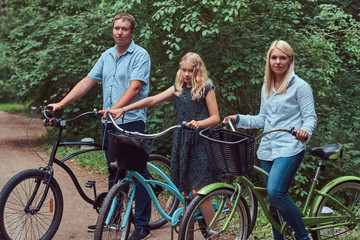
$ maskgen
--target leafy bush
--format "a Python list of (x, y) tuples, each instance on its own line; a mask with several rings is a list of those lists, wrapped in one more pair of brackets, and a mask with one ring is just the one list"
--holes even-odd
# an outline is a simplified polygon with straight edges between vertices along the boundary
[[(18, 99), (40, 105), (61, 88), (72, 87), (89, 72), (96, 61), (104, 50), (114, 45), (111, 35), (111, 25), (113, 16), (120, 12), (129, 12), (135, 16), (137, 23), (134, 39), (136, 43), (146, 48), (150, 54), (152, 62), (151, 83), (151, 96), (172, 85), (178, 68), (179, 59), (188, 51), (198, 52), (204, 60), (216, 88), (217, 99), (221, 116), (236, 113), (257, 114), (259, 108), (260, 92), (263, 79), (265, 54), (271, 42), (276, 39), (283, 39), (289, 42), (295, 50), (296, 66), (296, 73), (312, 85), (318, 118), (317, 128), (308, 147), (334, 143), (342, 144), (345, 149), (345, 162), (328, 163), (332, 170), (323, 174), (325, 180), (341, 174), (357, 174), (359, 164), (359, 148), (356, 143), (359, 130), (359, 87), (358, 80), (360, 76), (358, 65), (360, 57), (359, 16), (359, 8), (355, 1), (325, 1), (321, 0), (275, 1), (243, 0), (227, 1), (217, 0), (185, 1), (165, 0), (146, 1), (136, 0), (114, 1), (45, 1), (41, 0), (27, 1), (5, 0), (2, 5), (4, 27), (1, 28), (1, 45), (4, 52), (0, 59), (7, 62), (4, 74), (1, 75), (0, 84), (14, 87)], [(171, 102), (148, 109), (148, 132), (156, 132), (173, 123), (174, 115)], [(101, 84), (98, 84), (84, 97), (66, 108), (63, 113), (65, 117), (102, 106)], [(314, 163), (311, 158), (301, 168), (300, 175), (296, 177), (295, 191), (303, 195), (305, 180), (303, 176), (308, 176)], [(85, 131), (91, 135), (99, 137), (99, 120), (95, 119), (73, 129), (73, 136)], [(169, 155), (171, 142), (164, 138), (156, 141), (156, 151)]]

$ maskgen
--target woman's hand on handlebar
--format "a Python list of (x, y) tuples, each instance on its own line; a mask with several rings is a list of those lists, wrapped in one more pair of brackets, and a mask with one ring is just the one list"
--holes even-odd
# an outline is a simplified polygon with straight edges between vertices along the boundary
[(110, 109), (100, 110), (99, 113), (103, 114), (103, 119), (106, 120), (108, 116), (109, 112), (111, 114), (114, 119), (115, 120), (122, 116), (124, 112), (121, 108), (119, 109)]
[(224, 129), (225, 127), (226, 129), (226, 125), (225, 124), (228, 123), (229, 120), (232, 120), (232, 123), (236, 123), (237, 116), (235, 115), (230, 115), (226, 117), (225, 116), (222, 122), (223, 124), (224, 127), (225, 125)]
[(308, 137), (308, 133), (306, 131), (299, 128), (299, 129), (296, 130), (296, 134), (295, 138), (300, 141), (303, 142), (307, 141)]

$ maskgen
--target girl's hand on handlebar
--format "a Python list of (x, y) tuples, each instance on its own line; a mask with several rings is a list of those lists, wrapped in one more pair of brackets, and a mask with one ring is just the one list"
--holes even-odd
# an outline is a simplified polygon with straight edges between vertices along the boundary
[(106, 120), (108, 116), (109, 112), (111, 114), (114, 119), (115, 120), (122, 116), (123, 112), (123, 110), (121, 109), (106, 109), (104, 110), (100, 110), (99, 113), (103, 114), (103, 119)]
[(199, 129), (200, 125), (199, 125), (198, 121), (193, 120), (189, 122), (188, 121), (187, 126), (188, 126), (192, 129), (195, 130)]
[(308, 137), (308, 133), (306, 131), (299, 128), (299, 129), (296, 130), (296, 134), (295, 138), (300, 141), (303, 142), (305, 142), (306, 141)]

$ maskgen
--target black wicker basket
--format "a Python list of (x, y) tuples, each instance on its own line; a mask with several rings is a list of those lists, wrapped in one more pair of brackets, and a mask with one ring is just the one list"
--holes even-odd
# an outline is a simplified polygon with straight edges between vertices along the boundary
[(154, 139), (144, 138), (136, 135), (126, 136), (117, 132), (108, 131), (108, 160), (111, 162), (117, 162), (117, 166), (121, 169), (134, 171), (138, 171), (146, 169), (146, 165), (148, 160), (149, 154), (151, 151), (153, 145)]
[(226, 173), (240, 176), (248, 173), (252, 170), (254, 166), (255, 150), (255, 138), (251, 136), (238, 132), (231, 131), (223, 129), (215, 130), (211, 128), (207, 128), (199, 132), (204, 141), (205, 150), (209, 160), (211, 167), (216, 169), (222, 172), (222, 173)]

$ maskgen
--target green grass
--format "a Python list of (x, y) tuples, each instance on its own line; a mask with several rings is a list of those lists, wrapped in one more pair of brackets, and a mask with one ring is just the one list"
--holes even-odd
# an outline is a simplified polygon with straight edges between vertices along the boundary
[(0, 106), (0, 111), (3, 111), (15, 114), (19, 114), (27, 116), (31, 115), (31, 112), (29, 104), (25, 104), (11, 103), (1, 103)]
[(268, 221), (261, 207), (259, 205), (258, 212), (258, 216), (256, 221), (255, 226), (251, 234), (248, 239), (250, 240), (267, 239), (273, 239), (273, 237), (271, 225)]
[[(73, 161), (78, 165), (81, 167), (85, 168), (89, 168), (95, 171), (102, 173), (107, 173), (107, 168), (105, 155), (104, 155), (103, 151), (93, 151), (95, 152), (90, 152), (83, 154), (81, 154), (71, 159)], [(72, 153), (80, 150), (80, 148), (78, 147), (62, 147), (58, 149), (58, 153), (57, 154), (59, 158), (63, 158)]]

